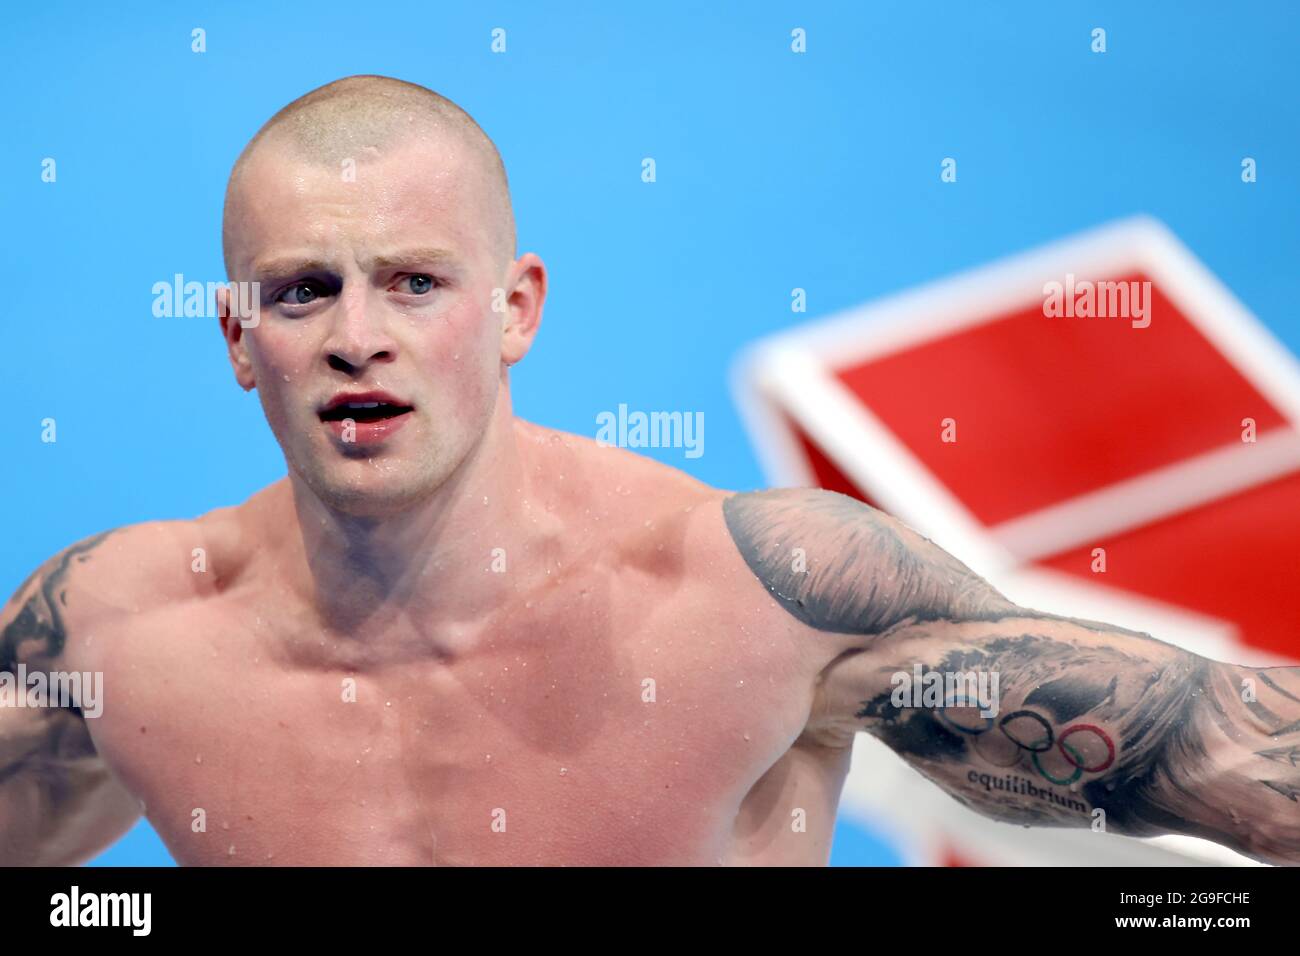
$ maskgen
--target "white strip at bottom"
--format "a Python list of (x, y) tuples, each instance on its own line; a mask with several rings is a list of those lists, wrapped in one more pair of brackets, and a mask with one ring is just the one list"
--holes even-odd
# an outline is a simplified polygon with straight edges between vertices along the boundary
[(1002, 546), (1026, 562), (1098, 541), (1108, 535), (1125, 531), (1195, 507), (1300, 470), (1300, 433), (1285, 428), (1261, 435), (1255, 443), (1235, 443), (1147, 473), (990, 528), (991, 533)]

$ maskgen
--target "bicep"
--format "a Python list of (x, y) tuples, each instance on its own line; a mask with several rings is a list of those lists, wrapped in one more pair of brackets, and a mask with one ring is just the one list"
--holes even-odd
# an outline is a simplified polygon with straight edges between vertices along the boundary
[(115, 840), (140, 816), (139, 806), (96, 752), (84, 716), (74, 708), (53, 707), (36, 709), (0, 708), (0, 865), (64, 865), (80, 863)]
[(139, 815), (138, 808), (97, 753), (80, 707), (49, 699), (47, 693), (32, 688), (55, 686), (50, 676), (67, 670), (64, 652), (68, 636), (67, 611), (70, 572), (105, 536), (99, 535), (64, 550), (32, 574), (0, 612), (0, 863), (76, 863), (122, 833)]

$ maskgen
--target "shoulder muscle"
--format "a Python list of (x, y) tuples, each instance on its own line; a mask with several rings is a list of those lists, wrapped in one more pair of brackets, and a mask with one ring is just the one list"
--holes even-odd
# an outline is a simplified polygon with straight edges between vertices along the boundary
[(109, 530), (92, 536), (68, 547), (48, 560), (27, 578), (0, 614), (0, 670), (10, 669), (20, 661), (38, 660), (53, 661), (62, 654), (67, 635), (66, 614), (69, 580), (76, 566), (89, 560), (95, 551), (113, 531)]
[(818, 489), (777, 489), (731, 495), (723, 503), (726, 524), (734, 542), (752, 572), (785, 609), (809, 627), (824, 631), (862, 635), (880, 634), (900, 624), (947, 619), (964, 620), (993, 619), (1006, 615), (1015, 606), (959, 561), (888, 514), (847, 496)]

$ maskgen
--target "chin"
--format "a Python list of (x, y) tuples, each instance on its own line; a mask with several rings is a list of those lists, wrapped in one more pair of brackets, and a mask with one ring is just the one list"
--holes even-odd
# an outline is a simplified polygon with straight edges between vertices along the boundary
[(303, 481), (323, 504), (333, 511), (357, 517), (383, 517), (403, 512), (418, 504), (436, 492), (442, 483), (437, 476), (421, 473), (403, 473), (412, 470), (389, 462), (371, 464), (367, 462), (357, 461), (340, 468), (337, 462), (324, 469), (314, 468), (300, 472)]

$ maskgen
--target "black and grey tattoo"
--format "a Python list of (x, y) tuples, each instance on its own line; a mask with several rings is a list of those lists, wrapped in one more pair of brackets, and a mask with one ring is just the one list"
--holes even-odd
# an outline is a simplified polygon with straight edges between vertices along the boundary
[[(946, 552), (889, 516), (847, 496), (816, 490), (790, 489), (733, 495), (722, 503), (727, 527), (748, 566), (779, 603), (809, 628), (855, 637), (824, 676), (832, 704), (852, 729), (873, 733), (966, 806), (992, 817), (1029, 826), (1092, 826), (1130, 835), (1181, 833), (1204, 837), (1270, 862), (1300, 863), (1300, 667), (1246, 668), (1206, 659), (1137, 631), (1020, 608)], [(948, 682), (949, 690), (934, 703), (899, 706), (890, 678), (917, 670)], [(996, 674), (999, 699), (995, 714), (953, 687), (951, 675)]]
[[(99, 760), (79, 706), (73, 705), (0, 710), (0, 808), (0, 866), (62, 859), (61, 827), (79, 814), (94, 813), (96, 795), (115, 786), (110, 773)], [(56, 668), (68, 640), (68, 630), (64, 613), (68, 605), (69, 574), (76, 564), (86, 561), (111, 532), (104, 532), (67, 548), (29, 576), (0, 614), (0, 672), (12, 681), (22, 665), (39, 669)]]
[(111, 534), (111, 530), (90, 537), (67, 548), (29, 576), (15, 595), (15, 599), (22, 602), (16, 615), (0, 632), (0, 670), (12, 670), (20, 659), (54, 660), (62, 653), (67, 638), (62, 613), (67, 601), (65, 584), (69, 569), (74, 561), (83, 562)]

